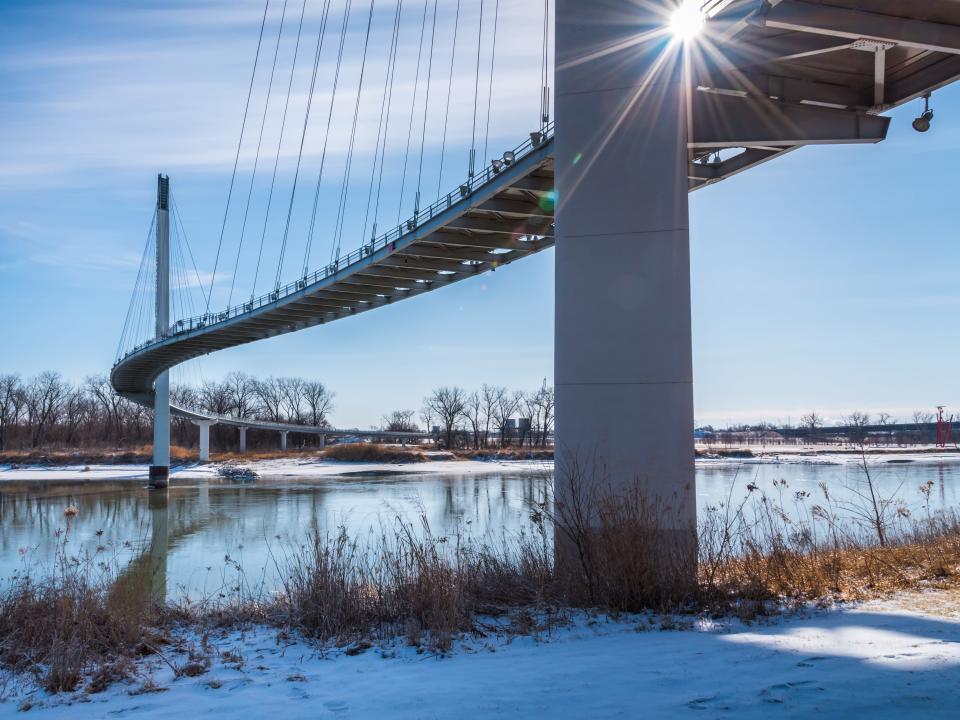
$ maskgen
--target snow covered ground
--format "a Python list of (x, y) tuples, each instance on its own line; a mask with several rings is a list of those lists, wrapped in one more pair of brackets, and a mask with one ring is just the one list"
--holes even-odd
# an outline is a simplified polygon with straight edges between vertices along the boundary
[[(421, 474), (472, 475), (502, 472), (519, 473), (553, 473), (553, 462), (537, 460), (442, 460), (413, 463), (385, 463), (343, 462), (300, 457), (293, 457), (277, 460), (253, 460), (241, 464), (254, 470), (260, 477), (279, 479), (287, 478), (308, 479), (338, 478), (382, 474)], [(68, 466), (18, 466), (0, 465), (0, 482), (63, 481), (145, 481), (149, 472), (146, 465), (95, 465)], [(862, 461), (859, 455), (822, 452), (818, 454), (778, 453), (767, 449), (767, 455), (751, 458), (697, 458), (697, 466), (777, 464), (856, 465)], [(960, 463), (960, 454), (947, 452), (890, 452), (866, 456), (870, 464), (906, 463)], [(173, 479), (199, 479), (216, 477), (223, 463), (181, 465), (172, 471)]]
[[(219, 653), (207, 673), (174, 679), (172, 669), (157, 659), (150, 661), (149, 681), (116, 685), (101, 694), (49, 696), (8, 682), (0, 717), (19, 717), (18, 708), (32, 706), (30, 716), (81, 720), (112, 717), (187, 718), (215, 715), (220, 718), (457, 718), (653, 718), (702, 717), (747, 720), (771, 718), (957, 718), (960, 693), (960, 593), (911, 593), (840, 610), (820, 611), (749, 625), (734, 621), (666, 622), (651, 618), (582, 620), (538, 639), (493, 637), (463, 641), (448, 657), (420, 654), (410, 647), (374, 648), (353, 657), (339, 651), (325, 654), (303, 641), (277, 639), (276, 632), (261, 628), (212, 640)], [(186, 662), (185, 656), (168, 656), (175, 665)]]
[[(515, 460), (446, 460), (412, 463), (382, 463), (344, 462), (293, 457), (279, 460), (263, 460), (238, 463), (253, 470), (262, 478), (281, 478), (316, 479), (385, 474), (416, 474), (429, 473), (455, 475), (471, 475), (501, 472), (520, 473), (541, 473), (553, 471), (553, 463), (549, 461)], [(20, 466), (16, 468), (0, 465), (0, 482), (65, 481), (145, 481), (148, 477), (148, 467), (143, 465)], [(224, 463), (183, 465), (173, 469), (171, 477), (175, 479), (199, 479), (216, 477)]]

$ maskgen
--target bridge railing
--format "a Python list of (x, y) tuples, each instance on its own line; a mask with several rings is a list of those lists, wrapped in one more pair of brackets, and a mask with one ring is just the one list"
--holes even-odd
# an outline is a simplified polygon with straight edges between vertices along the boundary
[(127, 351), (121, 360), (157, 342), (166, 338), (230, 320), (274, 303), (307, 287), (332, 276), (399, 240), (493, 181), (498, 175), (511, 165), (523, 159), (552, 138), (554, 133), (554, 124), (550, 123), (539, 132), (531, 133), (526, 141), (504, 155), (504, 159), (491, 161), (483, 170), (470, 177), (463, 183), (424, 209), (418, 211), (404, 222), (341, 258), (337, 258), (330, 264), (272, 291), (217, 313), (208, 313), (178, 320), (160, 337), (148, 340)]

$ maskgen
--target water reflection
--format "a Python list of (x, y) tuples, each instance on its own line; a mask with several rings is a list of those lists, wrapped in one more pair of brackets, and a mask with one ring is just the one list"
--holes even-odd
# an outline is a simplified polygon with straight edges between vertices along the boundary
[[(27, 564), (34, 568), (53, 561), (57, 529), (65, 529), (68, 554), (105, 558), (117, 568), (118, 586), (150, 594), (155, 599), (187, 596), (194, 599), (216, 597), (243, 582), (247, 587), (275, 587), (276, 564), (311, 531), (336, 532), (339, 526), (360, 540), (390, 528), (397, 518), (413, 522), (422, 513), (435, 535), (458, 533), (474, 537), (497, 536), (531, 530), (530, 507), (546, 498), (550, 480), (540, 475), (493, 474), (484, 476), (418, 475), (331, 480), (241, 483), (219, 482), (175, 482), (167, 491), (151, 491), (131, 482), (65, 483), (21, 483), (0, 485), (0, 578), (7, 578)], [(748, 482), (770, 491), (774, 480), (787, 479), (789, 496), (800, 489), (820, 498), (819, 483), (825, 483), (836, 498), (861, 480), (862, 471), (853, 466), (795, 465), (710, 465), (697, 468), (698, 504), (702, 508), (745, 495)], [(871, 471), (882, 493), (898, 492), (914, 510), (923, 506), (919, 485), (933, 481), (932, 510), (960, 507), (960, 464), (915, 463), (878, 466)], [(64, 518), (63, 510), (71, 504), (79, 509), (77, 517)]]

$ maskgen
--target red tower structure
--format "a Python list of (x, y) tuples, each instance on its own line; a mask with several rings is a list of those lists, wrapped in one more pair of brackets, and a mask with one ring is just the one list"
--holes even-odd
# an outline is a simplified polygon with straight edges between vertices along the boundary
[(937, 406), (937, 419), (936, 442), (936, 447), (945, 447), (951, 443), (951, 436), (953, 416), (945, 418), (945, 408), (942, 406)]

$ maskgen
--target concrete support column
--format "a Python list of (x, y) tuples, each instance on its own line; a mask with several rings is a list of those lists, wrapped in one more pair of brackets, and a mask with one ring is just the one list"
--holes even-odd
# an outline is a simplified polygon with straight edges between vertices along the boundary
[(281, 441), (280, 446), (282, 450), (287, 450), (287, 439), (288, 431), (280, 431), (280, 437)]
[(556, 230), (556, 328), (555, 332), (557, 499), (569, 502), (571, 483), (583, 475), (610, 491), (626, 490), (638, 481), (648, 501), (659, 504), (657, 525), (688, 537), (696, 521), (695, 504), (687, 162), (687, 85), (684, 81), (683, 47), (666, 30), (677, 0), (556, 0), (556, 176), (558, 199)]
[[(169, 266), (170, 258), (169, 235), (169, 177), (158, 175), (158, 192), (156, 230), (156, 285), (155, 308), (155, 335), (158, 339), (165, 334), (169, 326)], [(154, 390), (153, 461), (149, 473), (149, 486), (155, 488), (164, 488), (168, 486), (170, 458), (170, 435), (169, 380), (168, 372), (164, 371), (155, 379)]]
[(325, 449), (326, 440), (326, 436), (322, 434), (320, 435), (319, 436), (319, 446), (320, 450)]
[(212, 421), (198, 421), (194, 423), (199, 426), (199, 458), (200, 462), (209, 462), (209, 443), (210, 427), (217, 423)]
[(239, 427), (239, 453), (246, 453), (246, 439), (247, 427)]

